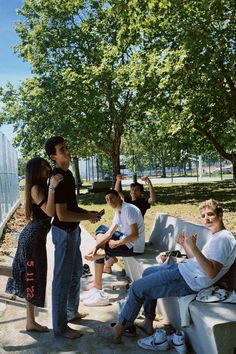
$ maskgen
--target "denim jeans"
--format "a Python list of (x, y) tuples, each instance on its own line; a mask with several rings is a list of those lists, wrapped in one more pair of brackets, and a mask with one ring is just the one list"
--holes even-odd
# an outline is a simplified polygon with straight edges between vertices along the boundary
[(177, 264), (173, 264), (169, 265), (155, 266), (146, 269), (143, 273), (143, 278), (140, 279), (134, 282), (129, 290), (129, 295), (126, 303), (119, 317), (119, 323), (126, 327), (132, 325), (138, 314), (143, 304), (144, 306), (144, 313), (145, 317), (154, 320), (157, 301), (158, 298), (163, 298), (175, 296), (183, 296), (195, 293), (197, 293), (189, 287), (181, 275)]
[[(99, 234), (104, 234), (110, 229), (107, 226), (102, 224), (103, 225), (101, 225), (97, 228), (95, 232), (96, 232), (96, 237)], [(117, 240), (119, 240), (122, 235), (123, 237), (123, 234), (119, 231), (115, 231), (112, 236), (112, 239)]]
[[(110, 248), (107, 242), (104, 249), (106, 254), (105, 258), (108, 259), (111, 257), (119, 256), (128, 257), (134, 256), (138, 254), (133, 252), (133, 248), (129, 249), (126, 245), (122, 245), (115, 248)], [(101, 234), (105, 234), (109, 229), (106, 225), (100, 225), (96, 230), (96, 235)], [(115, 240), (119, 240), (122, 235), (123, 237), (123, 234), (121, 232), (117, 231), (115, 231), (111, 238), (111, 239)], [(104, 258), (101, 258), (94, 261), (99, 264), (104, 263)]]
[(67, 322), (77, 313), (80, 299), (80, 280), (83, 270), (82, 259), (80, 249), (80, 244), (81, 240), (80, 235), (81, 231), (79, 226), (74, 230), (64, 230), (53, 225), (52, 228), (52, 239), (55, 247), (54, 260), (55, 258), (52, 288), (52, 307), (53, 329), (55, 333), (64, 333), (67, 329)]

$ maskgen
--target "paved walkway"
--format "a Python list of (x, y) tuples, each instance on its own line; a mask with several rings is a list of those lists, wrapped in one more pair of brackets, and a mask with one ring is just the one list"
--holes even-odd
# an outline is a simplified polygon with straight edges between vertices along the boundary
[[(172, 177), (160, 178), (154, 177), (149, 175), (153, 184), (169, 184), (174, 183), (172, 184), (189, 183), (193, 183), (202, 182), (206, 183), (211, 182), (222, 181), (221, 177), (219, 176), (205, 177), (205, 176), (200, 178), (188, 176), (187, 177), (181, 176), (183, 177), (176, 177), (170, 178)], [(133, 178), (128, 178), (123, 180), (122, 181), (122, 187), (129, 187), (132, 182), (133, 182)], [(225, 177), (224, 175), (223, 180), (232, 180), (232, 177)], [(138, 177), (138, 182), (140, 181), (140, 177)]]
[[(17, 298), (17, 300), (10, 300), (4, 292), (7, 277), (0, 277), (0, 354), (5, 353), (30, 354), (64, 353), (93, 354), (122, 354), (124, 351), (130, 354), (148, 354), (149, 351), (139, 348), (136, 343), (137, 338), (123, 338), (123, 344), (116, 345), (96, 336), (96, 329), (102, 326), (109, 326), (110, 323), (116, 321), (118, 308), (116, 301), (126, 296), (126, 290), (124, 285), (126, 281), (117, 267), (113, 275), (104, 274), (104, 284), (105, 290), (109, 293), (111, 305), (104, 307), (80, 307), (80, 311), (86, 311), (91, 314), (78, 324), (70, 324), (73, 328), (81, 330), (83, 336), (77, 340), (72, 340), (55, 337), (52, 331), (45, 333), (25, 332), (25, 309), (24, 300)], [(51, 242), (51, 235), (48, 235), (48, 274), (47, 297), (46, 308), (38, 310), (38, 321), (52, 329), (51, 320), (51, 293), (50, 295), (53, 264), (53, 246)], [(94, 239), (83, 229), (82, 236), (82, 241), (81, 250), (84, 255), (93, 247)], [(82, 280), (82, 288), (91, 281), (92, 276)], [(174, 354), (176, 350), (169, 350), (167, 354)], [(93, 273), (93, 262), (89, 264)], [(7, 262), (11, 263), (12, 259), (8, 258)], [(114, 284), (119, 286), (113, 290)], [(157, 322), (157, 327), (162, 325)], [(143, 334), (139, 333), (140, 337)]]

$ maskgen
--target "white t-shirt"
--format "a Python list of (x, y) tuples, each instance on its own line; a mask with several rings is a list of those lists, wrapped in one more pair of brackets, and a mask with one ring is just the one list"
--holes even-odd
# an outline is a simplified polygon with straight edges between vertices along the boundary
[(216, 261), (224, 265), (215, 278), (210, 278), (203, 270), (200, 265), (197, 261), (195, 257), (190, 258), (183, 262), (178, 265), (180, 273), (191, 289), (198, 291), (204, 288), (211, 286), (216, 282), (229, 270), (230, 266), (234, 263), (236, 256), (236, 240), (233, 235), (228, 230), (222, 230), (214, 234), (213, 234), (204, 246), (202, 252), (207, 259)]
[(127, 248), (132, 248), (133, 246), (133, 252), (138, 253), (142, 253), (144, 252), (145, 242), (145, 233), (144, 222), (142, 214), (140, 210), (135, 206), (129, 203), (123, 202), (122, 203), (122, 207), (121, 211), (115, 210), (115, 214), (113, 220), (113, 224), (118, 225), (119, 230), (124, 236), (124, 238), (130, 235), (131, 233), (131, 229), (130, 225), (135, 224), (137, 224), (138, 228), (138, 238), (134, 241), (126, 244)]

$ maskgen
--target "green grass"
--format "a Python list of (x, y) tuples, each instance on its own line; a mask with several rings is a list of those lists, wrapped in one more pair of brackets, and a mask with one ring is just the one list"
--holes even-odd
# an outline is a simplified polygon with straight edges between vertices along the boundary
[[(224, 220), (226, 228), (235, 234), (236, 234), (236, 220), (235, 216), (236, 204), (236, 187), (231, 180), (227, 180), (219, 182), (176, 184), (164, 184), (154, 185), (157, 197), (157, 203), (148, 210), (145, 216), (146, 237), (148, 240), (156, 212), (168, 213), (170, 215), (184, 219), (196, 223), (201, 223), (201, 220), (199, 216), (198, 205), (201, 202), (207, 199), (212, 198), (218, 200), (221, 204), (224, 210)], [(105, 202), (104, 193), (87, 193), (79, 195), (78, 200), (78, 204), (86, 209), (99, 211), (104, 208), (105, 210), (105, 214), (102, 219), (102, 223), (110, 226), (113, 218), (113, 212), (111, 208), (107, 206)], [(82, 225), (93, 235), (98, 224), (92, 224), (88, 222), (82, 222)], [(128, 189), (125, 193), (129, 194)]]
[[(236, 234), (236, 216), (235, 212), (236, 208), (236, 187), (231, 180), (226, 180), (219, 182), (175, 184), (164, 184), (154, 185), (157, 197), (157, 203), (148, 210), (145, 216), (146, 237), (148, 240), (154, 219), (157, 212), (167, 213), (173, 216), (197, 223), (201, 223), (198, 210), (198, 204), (204, 200), (211, 198), (218, 200), (221, 204), (224, 210), (224, 220), (226, 228)], [(110, 226), (112, 221), (114, 212), (111, 208), (106, 205), (104, 193), (84, 193), (88, 190), (82, 187), (81, 193), (78, 198), (78, 204), (88, 210), (98, 210), (105, 209), (105, 214), (102, 219), (102, 223)], [(82, 222), (82, 225), (93, 235), (98, 224), (92, 224), (89, 222)], [(24, 199), (24, 192), (20, 191), (21, 201)], [(128, 195), (130, 195), (128, 189), (123, 192)]]

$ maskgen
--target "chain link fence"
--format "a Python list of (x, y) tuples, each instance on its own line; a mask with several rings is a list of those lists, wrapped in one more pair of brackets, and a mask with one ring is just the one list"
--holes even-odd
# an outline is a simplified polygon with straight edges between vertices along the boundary
[(17, 152), (16, 151), (3, 133), (0, 132), (0, 238), (6, 223), (19, 204), (20, 203), (19, 196), (18, 170)]

